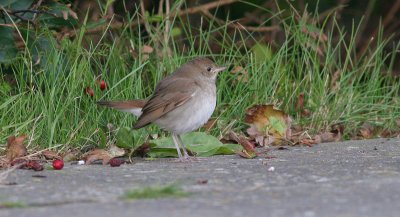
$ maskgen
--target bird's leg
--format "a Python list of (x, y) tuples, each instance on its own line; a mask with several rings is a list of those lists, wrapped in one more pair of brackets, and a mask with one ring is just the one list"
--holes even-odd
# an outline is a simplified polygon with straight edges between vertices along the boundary
[(177, 150), (178, 155), (180, 160), (184, 159), (182, 156), (182, 154), (180, 150), (179, 143), (179, 136), (177, 134), (173, 133), (172, 132), (172, 137), (176, 148)]
[(178, 141), (179, 139), (179, 143), (182, 147), (184, 152), (184, 159), (189, 162), (197, 161), (201, 161), (201, 159), (199, 158), (197, 158), (193, 156), (189, 156), (189, 155), (185, 146), (180, 136), (181, 135), (177, 135)]
[(181, 147), (183, 148), (184, 156), (185, 159), (189, 159), (190, 157), (184, 144), (180, 136), (181, 135), (177, 135), (177, 138)]

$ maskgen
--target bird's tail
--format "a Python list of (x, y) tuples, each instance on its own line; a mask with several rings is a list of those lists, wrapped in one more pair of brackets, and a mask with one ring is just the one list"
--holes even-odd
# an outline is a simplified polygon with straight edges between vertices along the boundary
[(148, 101), (146, 100), (132, 100), (128, 101), (98, 101), (97, 104), (101, 106), (104, 106), (116, 109), (122, 111), (131, 113), (135, 115), (136, 116), (140, 116), (142, 113), (142, 109), (146, 103)]

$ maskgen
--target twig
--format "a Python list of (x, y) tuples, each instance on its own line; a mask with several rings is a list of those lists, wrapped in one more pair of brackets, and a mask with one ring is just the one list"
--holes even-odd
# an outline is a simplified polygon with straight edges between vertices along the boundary
[(169, 51), (168, 44), (169, 40), (170, 24), (170, 17), (169, 19), (170, 13), (170, 0), (166, 0), (165, 2), (166, 8), (166, 17), (167, 17), (164, 30), (164, 49), (167, 49), (167, 51), (166, 51), (168, 56), (171, 56), (171, 53)]
[[(382, 28), (384, 29), (390, 22), (395, 16), (397, 12), (400, 8), (400, 0), (397, 0), (393, 5), (385, 17), (382, 23)], [(368, 38), (367, 41), (368, 42), (365, 42), (363, 46), (357, 54), (357, 58), (361, 57), (361, 55), (365, 53), (367, 49), (370, 44), (370, 41), (374, 39), (377, 35), (379, 31), (380, 27), (380, 25), (375, 28), (375, 29)]]
[(209, 3), (194, 7), (186, 9), (187, 10), (182, 11), (177, 14), (178, 16), (182, 16), (188, 14), (192, 14), (204, 11), (205, 10), (209, 11), (211, 9), (219, 7), (224, 5), (231, 4), (235, 2), (238, 2), (238, 0), (221, 0), (217, 1)]
[(344, 10), (343, 9), (347, 6), (345, 5), (339, 5), (335, 7), (322, 12), (322, 13), (319, 14), (318, 19), (318, 23), (321, 23), (325, 18), (329, 16), (333, 13), (336, 12), (336, 14), (340, 14), (338, 13)]
[[(164, 13), (163, 10), (164, 0), (160, 0), (159, 3), (158, 14), (161, 15)], [(158, 30), (160, 23), (157, 23), (156, 26)]]
[(369, 22), (369, 19), (375, 4), (376, 0), (369, 0), (367, 8), (364, 16), (365, 18), (361, 24), (359, 25), (361, 25), (359, 29), (359, 33), (356, 37), (356, 42), (360, 42), (359, 45), (363, 44), (362, 43), (361, 37), (362, 37), (366, 27)]
[[(210, 10), (224, 5), (231, 4), (235, 2), (238, 2), (240, 0), (218, 0), (220, 1), (205, 4), (198, 6), (190, 8), (188, 8), (179, 12), (173, 13), (169, 16), (169, 20), (170, 19), (175, 16), (183, 16), (187, 14), (191, 14), (198, 13), (205, 10)], [(141, 10), (142, 15), (143, 17), (138, 21), (140, 22), (132, 22), (129, 26), (134, 27), (138, 25), (143, 24), (144, 24), (147, 32), (150, 27), (149, 22), (144, 16), (145, 11)], [(96, 28), (92, 29), (86, 31), (86, 33), (95, 33), (104, 30), (104, 26), (101, 26)], [(108, 27), (111, 29), (116, 29), (120, 28), (124, 25), (123, 24), (119, 22), (115, 22)], [(68, 33), (70, 37), (71, 37), (75, 36), (78, 31), (79, 33), (79, 29)], [(143, 0), (141, 0), (141, 9), (143, 8), (144, 10), (144, 5)]]
[[(160, 46), (159, 45), (160, 41), (159, 40), (156, 36), (157, 35), (153, 34), (150, 24), (147, 19), (145, 11), (144, 1), (142, 0), (140, 0), (140, 6), (143, 22), (144, 25), (147, 33), (149, 34), (149, 36), (153, 42), (154, 44), (154, 48), (158, 51), (159, 51)], [(158, 53), (160, 53), (159, 52), (155, 52)]]
[[(252, 32), (265, 32), (276, 31), (280, 29), (280, 28), (278, 25), (274, 26), (261, 26), (257, 27), (249, 26), (244, 26), (241, 24), (237, 22), (232, 21), (227, 23), (226, 22), (227, 27), (244, 30)], [(213, 16), (208, 10), (200, 11), (207, 17), (214, 20), (221, 25), (225, 24), (225, 21), (222, 20)]]

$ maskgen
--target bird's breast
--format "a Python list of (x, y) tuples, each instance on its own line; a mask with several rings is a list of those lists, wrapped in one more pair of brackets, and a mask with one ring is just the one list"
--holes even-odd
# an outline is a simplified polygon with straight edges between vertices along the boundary
[(182, 105), (158, 119), (155, 123), (166, 130), (179, 134), (190, 132), (195, 130), (199, 128), (205, 124), (211, 116), (215, 109), (216, 105), (216, 97), (215, 86), (213, 91), (211, 86), (211, 88), (204, 90), (205, 89), (200, 89), (193, 94), (192, 98)]

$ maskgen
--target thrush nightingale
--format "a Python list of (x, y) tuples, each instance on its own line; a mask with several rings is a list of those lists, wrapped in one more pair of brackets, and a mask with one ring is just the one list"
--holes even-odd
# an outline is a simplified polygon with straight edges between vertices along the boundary
[[(99, 101), (98, 104), (134, 114), (140, 118), (133, 127), (135, 129), (141, 128), (152, 123), (154, 123), (165, 130), (171, 132), (172, 136), (180, 161), (186, 161), (190, 158), (180, 136), (182, 134), (196, 130), (208, 121), (216, 107), (216, 78), (218, 73), (226, 69), (226, 67), (218, 67), (212, 60), (203, 57), (191, 60), (160, 81), (157, 85), (151, 97), (144, 100), (116, 101)], [(184, 154), (182, 155), (180, 148), (181, 146)]]

